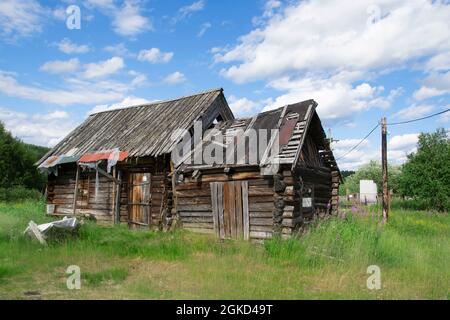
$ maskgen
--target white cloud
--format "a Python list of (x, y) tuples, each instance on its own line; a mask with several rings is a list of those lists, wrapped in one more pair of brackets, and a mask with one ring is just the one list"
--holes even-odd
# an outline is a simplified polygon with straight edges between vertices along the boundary
[(430, 105), (412, 105), (412, 106), (402, 109), (392, 116), (397, 117), (404, 120), (409, 120), (421, 117), (429, 114), (434, 108), (434, 106)]
[(85, 45), (78, 45), (74, 43), (72, 43), (70, 39), (66, 38), (65, 38), (57, 44), (59, 50), (67, 54), (81, 54), (89, 52), (90, 50), (89, 46)]
[(35, 0), (2, 0), (0, 3), (0, 34), (3, 39), (12, 40), (22, 36), (28, 36), (42, 31), (43, 19), (47, 11)]
[(76, 71), (80, 67), (80, 63), (78, 59), (74, 58), (66, 61), (54, 60), (56, 61), (49, 61), (44, 64), (40, 67), (40, 70), (43, 71), (56, 74), (63, 73), (68, 73)]
[(103, 61), (96, 63), (90, 63), (85, 66), (85, 70), (82, 76), (88, 79), (102, 77), (113, 74), (122, 69), (125, 65), (121, 57), (113, 57), (113, 58)]
[[(364, 71), (390, 67), (400, 67), (404, 64), (415, 59), (448, 51), (450, 47), (450, 6), (437, 1), (407, 0), (392, 2), (367, 0), (358, 2), (348, 0), (336, 2), (303, 1), (286, 7), (282, 14), (276, 15), (262, 28), (258, 28), (239, 39), (239, 44), (224, 54), (215, 54), (216, 62), (239, 62), (223, 70), (223, 75), (237, 82), (243, 82), (280, 76), (295, 71), (327, 72), (335, 70)], [(373, 23), (368, 23), (372, 18), (366, 9), (374, 5), (381, 10), (381, 17)]]
[(120, 44), (106, 46), (104, 49), (105, 51), (110, 53), (116, 56), (127, 57), (135, 57), (135, 54), (131, 53), (127, 47), (122, 43), (118, 43)]
[(159, 63), (165, 63), (169, 62), (172, 58), (173, 56), (173, 52), (163, 52), (158, 48), (150, 48), (152, 49), (145, 50), (141, 50), (137, 56), (138, 60), (143, 61), (147, 61), (154, 64)]
[(418, 100), (424, 100), (430, 98), (447, 94), (450, 94), (450, 70), (446, 72), (433, 72), (423, 80), (423, 86), (419, 89), (414, 92), (414, 98)]
[(172, 23), (175, 24), (184, 19), (189, 17), (194, 13), (203, 10), (205, 6), (205, 2), (203, 0), (199, 0), (199, 1), (194, 2), (189, 5), (184, 6), (179, 9), (176, 16), (172, 19)]
[(450, 51), (449, 51), (442, 53), (435, 56), (430, 59), (426, 64), (425, 69), (431, 71), (439, 71), (450, 70)]
[(242, 97), (244, 98), (239, 98), (233, 95), (230, 95), (227, 100), (231, 109), (236, 116), (243, 116), (250, 115), (256, 112), (256, 109), (261, 106), (258, 103), (248, 99), (249, 98)]
[(274, 99), (270, 100), (264, 110), (274, 109), (289, 104), (310, 99), (314, 99), (318, 104), (317, 111), (322, 120), (333, 122), (345, 120), (352, 117), (357, 113), (374, 107), (385, 108), (390, 106), (392, 102), (398, 95), (400, 90), (397, 89), (393, 90), (386, 96), (381, 95), (384, 91), (384, 87), (374, 87), (367, 83), (362, 83), (358, 85), (353, 85), (349, 83), (345, 76), (339, 75), (329, 78), (313, 78), (293, 79), (285, 77), (269, 82), (268, 86), (278, 90), (287, 92)]
[(418, 138), (419, 134), (415, 133), (411, 134), (406, 134), (393, 136), (388, 142), (387, 151), (388, 149), (388, 160), (393, 164), (400, 164), (404, 163), (407, 159), (407, 155), (417, 150), (417, 146)]
[(202, 37), (206, 32), (206, 31), (212, 27), (212, 24), (208, 22), (204, 23), (203, 23), (200, 30), (197, 35), (197, 37)]
[(106, 104), (102, 105), (98, 105), (96, 106), (87, 113), (88, 115), (100, 112), (112, 110), (117, 109), (130, 107), (149, 103), (150, 101), (146, 99), (131, 96), (123, 99), (122, 101), (108, 105)]
[(57, 143), (76, 127), (76, 123), (70, 119), (70, 116), (67, 112), (59, 110), (44, 114), (30, 114), (19, 112), (5, 108), (0, 108), (0, 121), (4, 122), (6, 128), (15, 136), (28, 143), (50, 147), (54, 146)]
[(170, 74), (166, 77), (164, 78), (164, 82), (170, 84), (177, 84), (185, 81), (186, 79), (184, 74), (178, 71), (175, 72)]
[(63, 89), (58, 88), (52, 89), (48, 89), (37, 86), (33, 86), (21, 84), (17, 81), (16, 76), (10, 73), (0, 71), (0, 92), (8, 96), (43, 102), (43, 103), (54, 104), (63, 106), (77, 104), (97, 104), (122, 99), (125, 92), (131, 89), (130, 85), (102, 81), (90, 82), (82, 81), (75, 78), (69, 78), (65, 80), (70, 87)]
[(154, 30), (151, 21), (146, 17), (141, 14), (141, 10), (135, 1), (125, 1), (122, 7), (114, 10), (113, 17), (113, 28), (116, 33), (122, 36), (134, 36), (145, 31), (149, 31)]

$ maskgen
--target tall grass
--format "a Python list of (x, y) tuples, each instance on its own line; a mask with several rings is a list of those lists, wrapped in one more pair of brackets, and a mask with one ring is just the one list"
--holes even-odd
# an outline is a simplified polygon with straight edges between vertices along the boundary
[[(77, 238), (51, 243), (47, 248), (28, 240), (22, 233), (30, 219), (40, 223), (50, 220), (43, 215), (44, 203), (30, 201), (19, 204), (0, 203), (0, 296), (15, 297), (32, 283), (38, 283), (49, 291), (55, 291), (68, 297), (85, 298), (224, 298), (229, 299), (276, 298), (449, 298), (450, 232), (450, 220), (447, 214), (394, 210), (387, 225), (381, 227), (376, 206), (361, 212), (349, 213), (345, 219), (332, 218), (318, 221), (301, 235), (287, 240), (273, 239), (259, 245), (241, 241), (218, 241), (212, 237), (193, 234), (181, 230), (169, 233), (141, 231), (131, 231), (124, 226), (102, 227), (89, 222), (83, 225)], [(83, 269), (82, 280), (89, 290), (69, 294), (64, 287), (65, 268), (73, 264), (79, 265)], [(383, 289), (379, 293), (369, 292), (365, 285), (366, 271), (369, 265), (378, 265), (382, 273)]]

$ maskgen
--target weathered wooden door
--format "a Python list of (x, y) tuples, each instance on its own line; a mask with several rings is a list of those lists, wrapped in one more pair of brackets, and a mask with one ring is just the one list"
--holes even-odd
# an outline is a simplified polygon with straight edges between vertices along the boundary
[(128, 196), (128, 215), (129, 213), (128, 221), (130, 225), (137, 226), (146, 227), (150, 226), (151, 212), (151, 173), (129, 173)]
[(249, 237), (249, 225), (248, 202), (248, 181), (233, 181), (231, 182), (214, 182), (210, 184), (211, 188), (212, 209), (215, 233), (221, 239), (237, 239), (242, 238), (248, 241)]

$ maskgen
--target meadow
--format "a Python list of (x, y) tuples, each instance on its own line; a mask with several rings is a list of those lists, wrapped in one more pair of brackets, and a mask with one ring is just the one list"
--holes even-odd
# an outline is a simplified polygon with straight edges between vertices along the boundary
[[(379, 208), (374, 207), (358, 212), (348, 211), (345, 218), (332, 218), (315, 222), (301, 236), (287, 240), (274, 239), (261, 244), (233, 241), (220, 242), (208, 236), (179, 231), (169, 233), (128, 230), (126, 226), (103, 227), (87, 222), (81, 227), (79, 236), (49, 243), (46, 248), (24, 236), (23, 231), (30, 220), (40, 223), (52, 220), (44, 215), (45, 207), (43, 202), (34, 200), (17, 203), (0, 203), (0, 299), (7, 299), (450, 299), (450, 219), (448, 214), (417, 211), (393, 210), (388, 225), (379, 225)], [(81, 290), (69, 290), (66, 285), (66, 268), (75, 264), (81, 268)], [(366, 283), (368, 277), (367, 268), (375, 264), (381, 269), (381, 290), (368, 290)]]

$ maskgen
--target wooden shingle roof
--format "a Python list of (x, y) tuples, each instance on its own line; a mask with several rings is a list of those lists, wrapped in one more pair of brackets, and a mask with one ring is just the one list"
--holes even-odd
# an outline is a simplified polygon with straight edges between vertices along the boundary
[(192, 127), (194, 122), (205, 117), (211, 122), (219, 115), (226, 120), (234, 118), (221, 89), (215, 89), (188, 96), (175, 99), (102, 112), (90, 115), (86, 120), (45, 155), (38, 163), (39, 164), (49, 157), (68, 154), (73, 155), (81, 155), (91, 152), (97, 152), (103, 150), (111, 150), (117, 148), (121, 151), (127, 151), (130, 157), (157, 156), (170, 153), (177, 142), (171, 135), (179, 129), (188, 130)]

